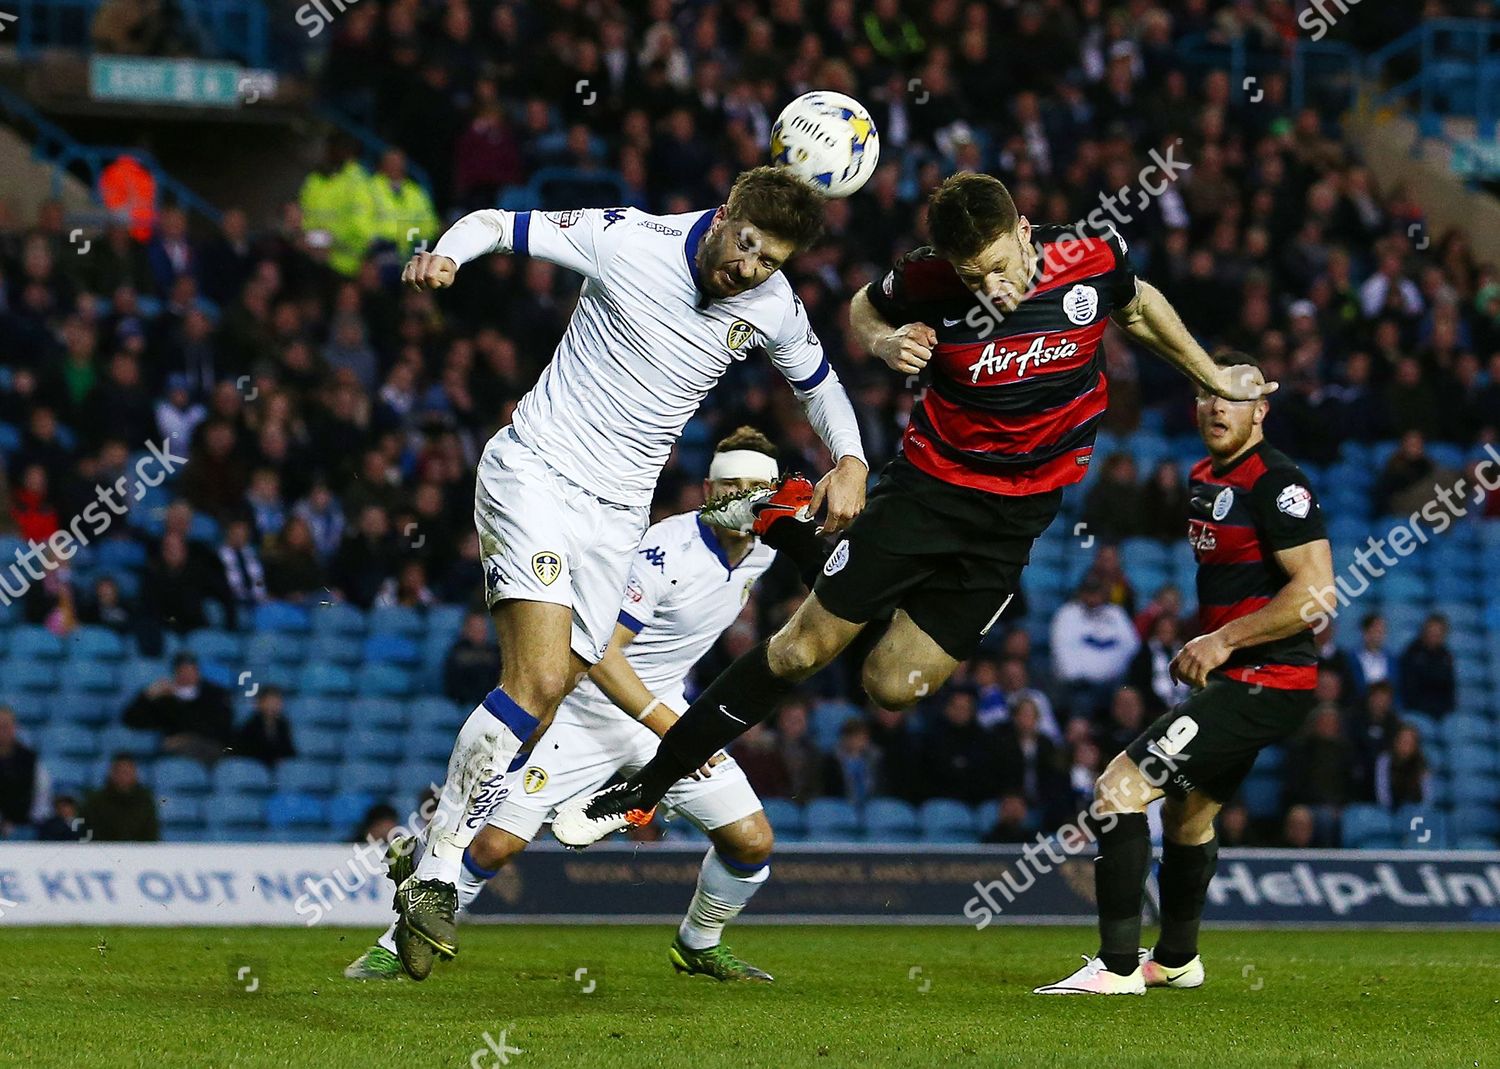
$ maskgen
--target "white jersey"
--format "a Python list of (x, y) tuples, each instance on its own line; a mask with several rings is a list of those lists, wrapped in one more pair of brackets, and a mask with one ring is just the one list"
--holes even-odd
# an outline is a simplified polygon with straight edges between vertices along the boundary
[(550, 363), (516, 409), (513, 424), (521, 440), (570, 481), (608, 501), (630, 505), (649, 504), (659, 474), (684, 426), (731, 363), (762, 349), (795, 390), (812, 423), (835, 456), (864, 459), (853, 409), (788, 281), (779, 271), (756, 288), (726, 299), (708, 299), (699, 289), (696, 256), (715, 212), (652, 216), (631, 207), (547, 212), (484, 210), (463, 217), (439, 241), (433, 251), (462, 263), (489, 252), (515, 252), (547, 260), (586, 276), (579, 302)]
[[(625, 651), (626, 659), (649, 691), (678, 714), (685, 710), (684, 689), (689, 672), (739, 616), (754, 585), (775, 559), (775, 551), (757, 540), (742, 561), (731, 567), (713, 532), (694, 512), (674, 515), (650, 527), (642, 538), (626, 589), (618, 621), (638, 634)], [(615, 718), (624, 716), (591, 680), (584, 679), (564, 704)]]

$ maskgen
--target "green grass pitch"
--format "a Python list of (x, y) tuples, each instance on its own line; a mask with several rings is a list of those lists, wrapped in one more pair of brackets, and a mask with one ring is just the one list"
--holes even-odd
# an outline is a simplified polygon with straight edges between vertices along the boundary
[(423, 984), (402, 981), (358, 984), (341, 979), (341, 970), (364, 946), (370, 933), (312, 929), (0, 929), (0, 1064), (38, 1066), (440, 1067), (490, 1069), (501, 1064), (483, 1036), (505, 1044), (507, 1065), (519, 1067), (744, 1067), (1025, 1066), (1029, 1067), (1488, 1066), (1500, 1065), (1500, 966), (1495, 935), (1457, 932), (1207, 932), (1203, 940), (1210, 981), (1198, 991), (1153, 990), (1143, 998), (1041, 998), (1028, 990), (1070, 972), (1095, 939), (1082, 929), (861, 928), (741, 926), (729, 945), (778, 976), (775, 986), (734, 986), (673, 975), (664, 955), (670, 928), (471, 926), (463, 930), (461, 956)]

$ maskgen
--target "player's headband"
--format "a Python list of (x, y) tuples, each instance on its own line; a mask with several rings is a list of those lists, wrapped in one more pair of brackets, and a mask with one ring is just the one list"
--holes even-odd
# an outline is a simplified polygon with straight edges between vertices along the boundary
[(708, 475), (710, 480), (725, 480), (748, 479), (775, 483), (779, 477), (779, 468), (775, 458), (759, 451), (746, 449), (734, 449), (716, 453), (711, 463)]

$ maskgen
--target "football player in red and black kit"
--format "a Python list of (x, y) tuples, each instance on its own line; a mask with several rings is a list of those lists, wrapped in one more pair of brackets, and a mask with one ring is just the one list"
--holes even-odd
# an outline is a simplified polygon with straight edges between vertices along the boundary
[(896, 371), (930, 371), (930, 385), (904, 437), (904, 454), (887, 465), (866, 506), (827, 557), (812, 594), (779, 632), (722, 673), (665, 736), (655, 759), (627, 782), (562, 807), (553, 828), (564, 844), (581, 847), (646, 816), (669, 787), (774, 709), (801, 682), (832, 661), (871, 621), (890, 620), (862, 666), (863, 688), (883, 707), (904, 708), (940, 686), (975, 649), (1017, 589), (1032, 543), (1057, 515), (1063, 487), (1083, 479), (1108, 397), (1101, 340), (1111, 320), (1215, 395), (1249, 399), (1275, 390), (1244, 368), (1222, 368), (1197, 344), (1160, 292), (1133, 275), (1122, 240), (1112, 229), (1031, 227), (999, 179), (966, 172), (947, 179), (932, 196), (927, 217), (934, 245), (906, 255), (884, 279), (854, 295), (850, 321), (857, 339)]
[[(1199, 923), (1218, 854), (1213, 819), (1238, 790), (1260, 750), (1296, 732), (1314, 705), (1318, 655), (1308, 622), (1318, 610), (1317, 592), (1332, 587), (1332, 559), (1322, 514), (1305, 476), (1291, 460), (1265, 443), (1261, 426), (1269, 406), (1265, 401), (1231, 402), (1203, 391), (1199, 395), (1196, 420), (1210, 455), (1192, 468), (1189, 537), (1198, 562), (1197, 592), (1203, 633), (1186, 644), (1171, 664), (1173, 675), (1196, 688), (1191, 696), (1155, 721), (1110, 764), (1097, 781), (1093, 816), (1099, 825), (1095, 879), (1101, 950), (1068, 978), (1035, 991), (1041, 994), (1141, 994), (1149, 986), (1198, 987), (1205, 975), (1197, 945)], [(1145, 807), (1162, 795), (1163, 851), (1159, 879), (1162, 928), (1154, 949), (1140, 951), (1142, 894), (1152, 858)], [(1250, 360), (1242, 354), (1227, 354), (1219, 360), (1243, 368)]]

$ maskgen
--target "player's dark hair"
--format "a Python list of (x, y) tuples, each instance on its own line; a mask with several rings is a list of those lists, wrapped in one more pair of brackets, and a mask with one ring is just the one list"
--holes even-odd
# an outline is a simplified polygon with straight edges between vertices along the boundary
[(774, 443), (761, 431), (748, 425), (742, 425), (718, 442), (715, 448), (716, 453), (742, 449), (756, 451), (774, 458), (778, 455)]
[(1231, 367), (1239, 365), (1248, 365), (1263, 370), (1260, 357), (1242, 351), (1227, 349), (1220, 349), (1214, 353), (1212, 359), (1217, 366), (1224, 367)]
[(810, 248), (822, 234), (824, 223), (824, 202), (821, 194), (788, 172), (769, 166), (760, 166), (744, 172), (735, 181), (725, 205), (728, 218), (745, 220), (768, 234), (792, 242), (799, 251)]
[(963, 172), (951, 176), (942, 182), (929, 199), (928, 226), (935, 250), (944, 258), (972, 259), (1000, 237), (1016, 229), (1020, 217), (1012, 196), (1001, 181), (987, 174)]

